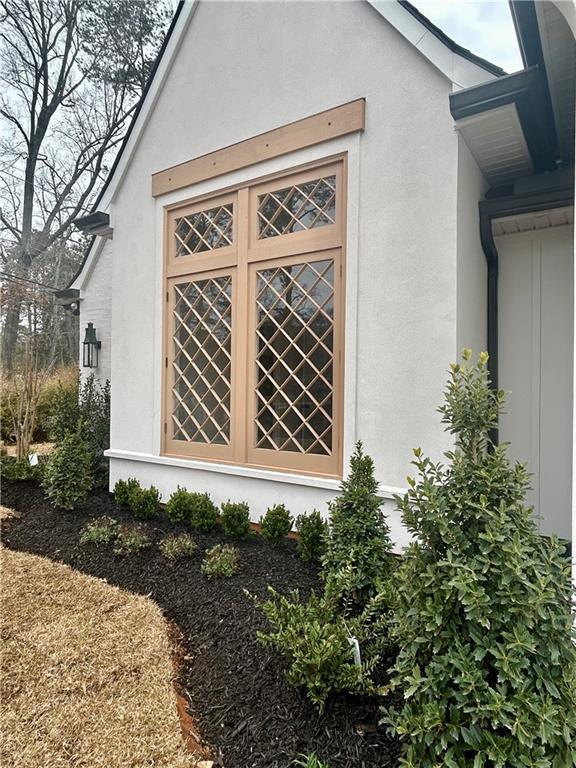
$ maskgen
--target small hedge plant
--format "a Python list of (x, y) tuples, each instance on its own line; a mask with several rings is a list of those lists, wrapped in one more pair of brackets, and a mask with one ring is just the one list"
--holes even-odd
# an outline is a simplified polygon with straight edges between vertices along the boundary
[[(323, 595), (312, 594), (306, 602), (302, 601), (297, 590), (293, 591), (288, 598), (269, 587), (271, 599), (262, 603), (256, 600), (271, 626), (271, 632), (258, 632), (257, 637), (263, 645), (278, 649), (288, 659), (287, 679), (293, 686), (304, 688), (310, 700), (322, 713), (331, 694), (344, 691), (355, 694), (377, 694), (379, 690), (373, 679), (374, 674), (381, 666), (383, 656), (389, 645), (386, 625), (389, 620), (389, 595), (382, 592), (369, 600), (362, 613), (346, 620), (339, 611), (340, 594), (345, 588), (333, 579)], [(360, 666), (356, 663), (351, 637), (358, 641), (361, 653)], [(342, 579), (349, 579), (352, 573), (350, 569), (341, 575)]]
[(45, 467), (42, 485), (47, 497), (57, 506), (67, 510), (72, 510), (81, 502), (85, 500), (93, 486), (92, 455), (89, 447), (79, 431), (65, 435), (61, 444), (53, 451), (48, 460)]
[(14, 481), (42, 480), (44, 470), (47, 462), (47, 458), (43, 456), (38, 456), (38, 464), (34, 465), (30, 464), (29, 458), (27, 457), (20, 459), (10, 456), (2, 456), (0, 459), (0, 474), (2, 479)]
[(192, 494), (185, 489), (178, 486), (176, 491), (171, 494), (166, 505), (165, 513), (167, 518), (174, 523), (186, 522), (190, 520), (194, 503)]
[(153, 517), (157, 514), (160, 501), (160, 494), (157, 488), (151, 486), (147, 489), (143, 488), (135, 478), (130, 478), (126, 481), (122, 480), (117, 481), (114, 488), (114, 497), (119, 506), (129, 509), (137, 518), (146, 519)]
[(320, 561), (325, 550), (328, 527), (318, 510), (314, 510), (308, 515), (301, 515), (296, 518), (296, 529), (299, 535), (298, 543), (297, 547), (300, 558), (306, 561)]
[(465, 351), (463, 365), (453, 365), (440, 414), (456, 442), (446, 465), (432, 463), (418, 448), (414, 453), (418, 479), (409, 479), (409, 491), (398, 499), (403, 521), (416, 540), (409, 546), (396, 577), (397, 601), (394, 617), (394, 634), (400, 649), (394, 670), (393, 688), (403, 692), (404, 703), (385, 717), (406, 744), (402, 766), (439, 766), (566, 768), (576, 763), (576, 648), (574, 644), (569, 565), (563, 548), (555, 538), (540, 538), (530, 509), (523, 501), (530, 481), (524, 465), (510, 465), (504, 445), (493, 445), (490, 437), (502, 408), (505, 393), (490, 389), (485, 353), (472, 365), (470, 351)]
[(109, 516), (102, 516), (85, 525), (82, 530), (80, 538), (80, 544), (85, 544), (92, 543), (97, 545), (104, 544), (108, 544), (115, 540), (118, 532), (118, 522), (113, 518)]
[(191, 493), (191, 506), (189, 518), (189, 524), (195, 530), (203, 532), (208, 532), (214, 529), (217, 523), (217, 517), (218, 511), (211, 499), (208, 493)]
[(226, 545), (216, 545), (207, 551), (201, 566), (202, 572), (209, 578), (227, 578), (232, 576), (238, 571), (239, 557), (239, 552), (234, 546), (225, 544)]
[(123, 508), (130, 509), (132, 505), (132, 496), (137, 493), (140, 488), (140, 484), (138, 480), (134, 478), (128, 478), (128, 480), (123, 480), (121, 479), (116, 482), (113, 492), (116, 503)]
[(293, 520), (292, 516), (284, 504), (277, 504), (268, 508), (265, 514), (260, 520), (261, 533), (264, 538), (268, 540), (276, 543), (280, 541), (289, 534), (292, 528)]
[(378, 483), (375, 478), (373, 460), (364, 453), (362, 443), (358, 442), (350, 461), (350, 472), (348, 478), (342, 482), (340, 494), (329, 506), (330, 513), (329, 530), (326, 539), (326, 551), (323, 557), (323, 578), (328, 582), (339, 575), (345, 569), (350, 569), (351, 576), (346, 582), (348, 592), (342, 595), (342, 601), (348, 603), (351, 610), (361, 610), (373, 596), (379, 592), (381, 583), (387, 579), (393, 567), (392, 546), (389, 527), (381, 508), (383, 501), (378, 495)]
[(197, 545), (192, 536), (186, 533), (179, 534), (167, 537), (160, 542), (160, 550), (164, 557), (170, 560), (177, 560), (190, 557), (196, 552)]
[(221, 508), (221, 522), (225, 533), (236, 538), (244, 538), (250, 533), (250, 512), (248, 504), (244, 502), (229, 502), (222, 503)]
[(114, 553), (122, 556), (137, 553), (150, 546), (151, 543), (145, 528), (140, 525), (125, 525), (118, 528)]
[(190, 492), (178, 486), (176, 491), (171, 494), (166, 507), (166, 515), (172, 523), (187, 522), (193, 529), (204, 532), (210, 532), (217, 524), (217, 510), (208, 493)]

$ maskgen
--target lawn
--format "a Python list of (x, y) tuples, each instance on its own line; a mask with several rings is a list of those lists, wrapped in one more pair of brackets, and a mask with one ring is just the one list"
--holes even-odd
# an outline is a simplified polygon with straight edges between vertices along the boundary
[[(61, 561), (84, 573), (103, 578), (127, 591), (151, 597), (169, 619), (179, 625), (186, 647), (179, 680), (200, 736), (226, 768), (287, 768), (298, 754), (315, 752), (333, 768), (379, 768), (396, 765), (399, 747), (378, 724), (378, 701), (345, 695), (335, 696), (324, 714), (320, 716), (301, 691), (292, 688), (284, 678), (284, 663), (280, 654), (262, 647), (256, 639), (256, 629), (265, 629), (265, 621), (243, 589), (264, 597), (268, 583), (284, 592), (298, 587), (304, 595), (319, 585), (317, 568), (298, 559), (295, 542), (286, 540), (277, 546), (257, 537), (233, 543), (240, 549), (240, 571), (230, 579), (210, 580), (200, 572), (200, 564), (208, 547), (230, 541), (220, 530), (207, 534), (194, 532), (198, 547), (192, 558), (171, 564), (162, 555), (157, 544), (169, 533), (190, 530), (159, 517), (143, 523), (153, 544), (139, 553), (122, 556), (115, 555), (110, 546), (79, 545), (81, 528), (90, 520), (102, 515), (111, 515), (121, 523), (134, 521), (130, 513), (120, 510), (107, 493), (95, 494), (74, 512), (58, 511), (47, 501), (37, 483), (29, 482), (4, 482), (3, 503), (17, 509), (21, 515), (4, 523), (4, 543), (12, 549), (23, 550)], [(33, 600), (29, 611), (46, 615), (40, 601)], [(125, 680), (128, 699), (134, 698), (133, 679)], [(83, 713), (75, 719), (82, 724)], [(146, 696), (137, 695), (140, 703)]]
[(6, 768), (59, 768), (66, 766), (115, 768), (120, 766), (170, 768), (184, 768), (197, 764), (182, 741), (172, 680), (173, 672), (166, 620), (154, 601), (125, 591), (45, 558), (0, 548), (2, 571), (2, 668), (1, 707), (2, 733), (0, 763)]

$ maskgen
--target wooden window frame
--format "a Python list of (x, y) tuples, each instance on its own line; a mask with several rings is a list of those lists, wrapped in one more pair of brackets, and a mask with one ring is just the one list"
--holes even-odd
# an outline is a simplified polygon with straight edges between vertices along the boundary
[[(344, 154), (259, 178), (194, 199), (166, 206), (164, 210), (164, 304), (163, 327), (162, 428), (161, 455), (203, 460), (284, 472), (336, 478), (342, 478), (342, 461), (344, 394), (345, 271), (347, 159)], [(291, 265), (327, 259), (334, 260), (332, 451), (330, 455), (255, 448), (256, 358), (256, 272), (276, 266)], [(172, 385), (174, 282), (195, 281), (226, 274), (232, 275), (231, 413), (230, 444), (225, 446), (174, 440), (169, 437), (172, 408)], [(268, 191), (330, 175), (336, 175), (336, 223), (299, 232), (259, 239), (257, 225), (258, 196)], [(213, 207), (224, 202), (234, 205), (233, 245), (186, 256), (176, 256), (173, 233), (176, 218)]]

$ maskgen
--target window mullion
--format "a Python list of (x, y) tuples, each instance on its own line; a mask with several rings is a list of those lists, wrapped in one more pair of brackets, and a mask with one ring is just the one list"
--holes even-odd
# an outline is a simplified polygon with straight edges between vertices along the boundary
[(249, 375), (248, 344), (248, 312), (250, 308), (248, 297), (249, 292), (248, 273), (249, 217), (249, 189), (245, 188), (238, 191), (236, 225), (237, 265), (235, 301), (233, 308), (233, 340), (235, 351), (235, 367), (233, 379), (233, 395), (235, 399), (234, 419), (232, 427), (234, 460), (240, 463), (246, 463), (247, 444), (249, 429), (247, 411), (248, 407), (249, 389), (248, 383)]

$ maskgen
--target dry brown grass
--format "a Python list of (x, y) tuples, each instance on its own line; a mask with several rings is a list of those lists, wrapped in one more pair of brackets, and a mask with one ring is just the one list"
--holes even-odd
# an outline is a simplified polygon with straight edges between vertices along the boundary
[(172, 683), (171, 651), (165, 622), (158, 607), (150, 600), (126, 592), (64, 566), (36, 556), (0, 549), (2, 584), (2, 668), (0, 713), (1, 731), (0, 764), (5, 768), (145, 768), (184, 768), (195, 764), (182, 742)]

